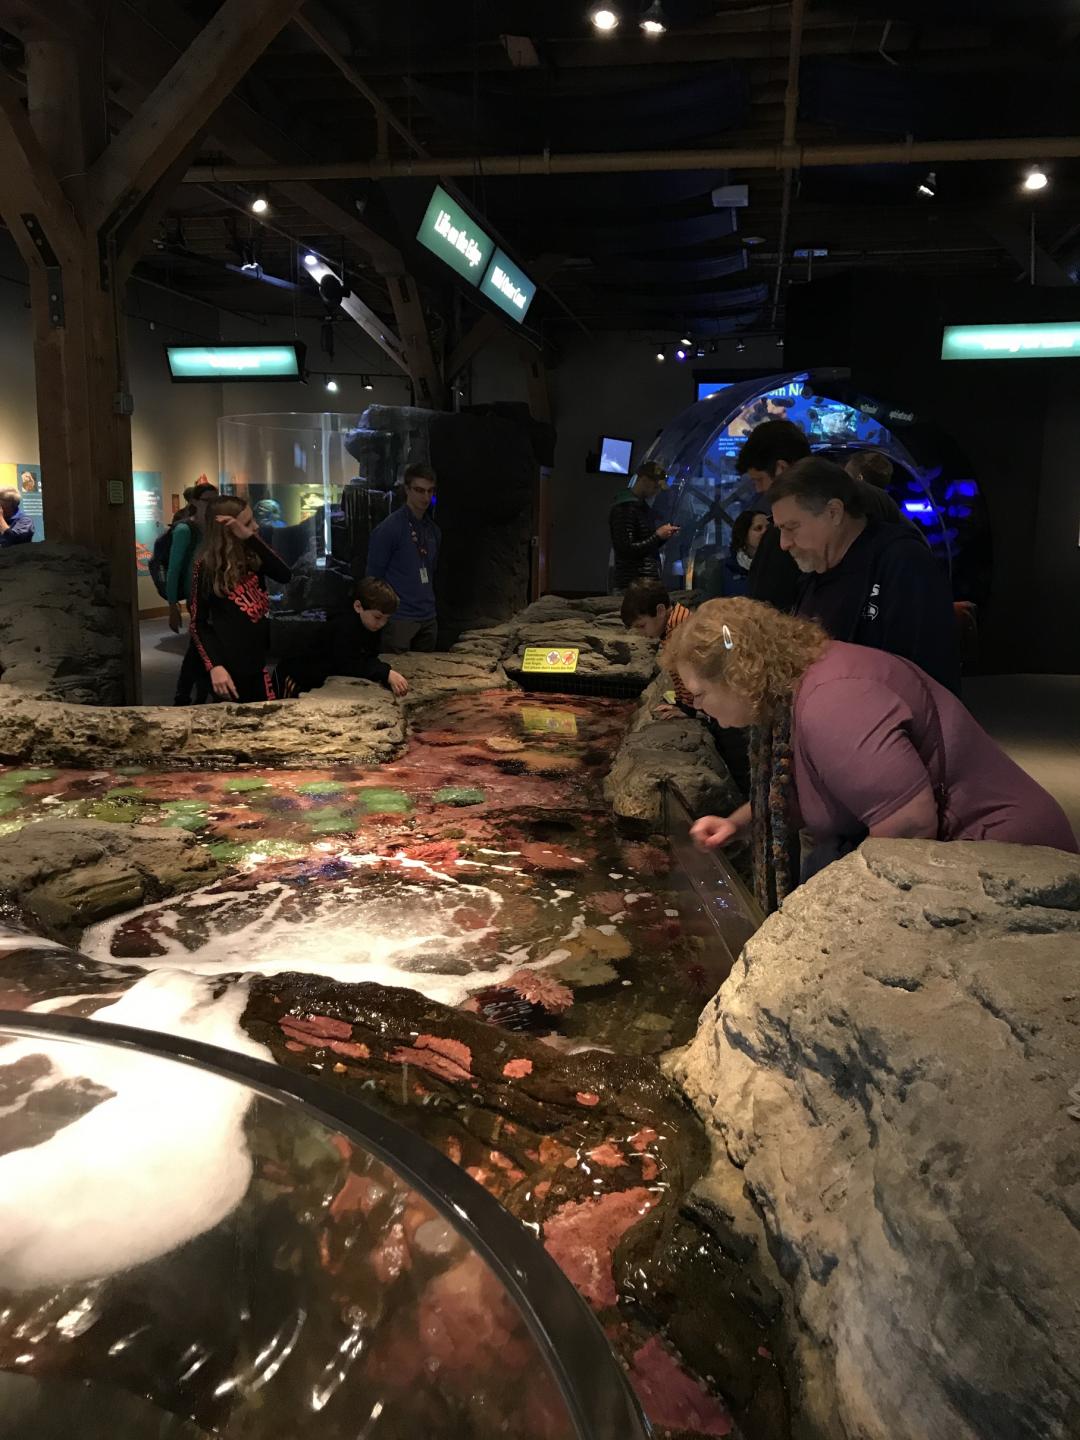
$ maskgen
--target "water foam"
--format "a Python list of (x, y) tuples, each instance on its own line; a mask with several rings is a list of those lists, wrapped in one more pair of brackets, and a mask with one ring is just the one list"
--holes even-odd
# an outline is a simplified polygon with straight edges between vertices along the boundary
[[(248, 1188), (253, 1168), (242, 1128), (251, 1095), (239, 1086), (188, 1067), (121, 1050), (79, 1043), (32, 1040), (15, 1041), (0, 1050), (0, 1067), (42, 1052), (52, 1061), (52, 1073), (34, 1088), (41, 1089), (58, 1080), (85, 1077), (115, 1093), (41, 1144), (0, 1156), (0, 1286), (14, 1290), (99, 1279), (164, 1254), (216, 1225), (236, 1207)], [(239, 1021), (247, 1000), (246, 987), (237, 984), (218, 996), (209, 981), (190, 974), (164, 970), (142, 978), (116, 1002), (97, 1011), (97, 1019), (192, 1037), (250, 1055), (272, 1058), (243, 1032)]]

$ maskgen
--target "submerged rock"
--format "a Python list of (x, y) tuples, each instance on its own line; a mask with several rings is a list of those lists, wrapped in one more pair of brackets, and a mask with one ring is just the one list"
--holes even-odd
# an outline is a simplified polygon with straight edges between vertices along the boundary
[(849, 1440), (1072, 1440), (1080, 1413), (1080, 1169), (1070, 1095), (1080, 1073), (1080, 863), (1075, 855), (1021, 846), (872, 841), (795, 892), (756, 935), (672, 1068), (714, 1135), (713, 1213), (745, 1188), (764, 1224), (769, 1246), (791, 1291), (792, 1333), (801, 1371), (801, 1409), (809, 1432)]
[(37, 928), (60, 939), (74, 940), (86, 926), (139, 905), (205, 884), (219, 868), (210, 853), (184, 830), (73, 820), (40, 821), (0, 839), (0, 897)]

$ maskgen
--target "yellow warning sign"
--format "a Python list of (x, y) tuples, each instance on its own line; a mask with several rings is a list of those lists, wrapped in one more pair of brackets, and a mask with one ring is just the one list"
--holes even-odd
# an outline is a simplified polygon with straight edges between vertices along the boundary
[(522, 725), (526, 733), (536, 733), (571, 735), (576, 736), (578, 732), (577, 716), (571, 712), (564, 712), (548, 708), (524, 706), (521, 710)]
[(553, 674), (576, 674), (580, 652), (578, 648), (570, 649), (535, 647), (525, 648), (522, 672), (528, 674), (544, 673)]

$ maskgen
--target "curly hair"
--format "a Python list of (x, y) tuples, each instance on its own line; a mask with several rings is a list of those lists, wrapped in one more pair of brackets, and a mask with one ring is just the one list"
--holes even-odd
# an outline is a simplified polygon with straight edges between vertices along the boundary
[(238, 517), (248, 506), (248, 502), (236, 496), (220, 496), (208, 503), (204, 536), (199, 556), (205, 581), (215, 594), (224, 598), (251, 573), (257, 573), (262, 566), (258, 554), (231, 534), (227, 527), (218, 523), (218, 516)]
[(708, 600), (675, 632), (661, 654), (662, 665), (674, 676), (688, 666), (704, 678), (720, 682), (751, 703), (756, 721), (761, 722), (790, 701), (793, 692), (810, 665), (822, 655), (830, 640), (825, 631), (815, 623), (783, 614), (766, 604), (743, 597)]

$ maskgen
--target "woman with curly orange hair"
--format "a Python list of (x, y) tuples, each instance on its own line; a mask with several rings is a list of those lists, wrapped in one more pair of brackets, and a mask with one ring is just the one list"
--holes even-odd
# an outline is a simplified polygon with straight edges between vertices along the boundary
[(988, 840), (1049, 846), (1076, 853), (1077, 845), (1067, 818), (1054, 799), (1001, 751), (955, 696), (907, 660), (876, 649), (832, 641), (820, 627), (746, 598), (708, 601), (676, 632), (662, 654), (665, 668), (678, 674), (696, 705), (725, 727), (751, 726), (751, 801), (728, 817), (706, 816), (696, 821), (691, 834), (701, 849), (716, 849), (745, 834), (752, 839), (755, 888), (765, 910), (774, 909), (797, 882), (792, 849), (801, 824), (811, 833), (815, 848), (802, 868), (802, 879), (870, 836), (951, 840)]

